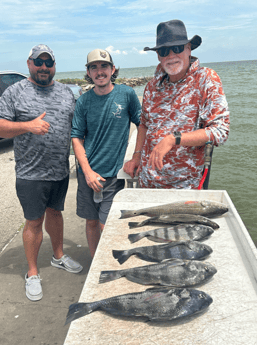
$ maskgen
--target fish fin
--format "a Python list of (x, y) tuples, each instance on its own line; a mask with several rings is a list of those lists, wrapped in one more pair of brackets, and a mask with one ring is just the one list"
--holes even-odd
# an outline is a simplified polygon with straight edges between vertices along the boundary
[(134, 243), (138, 241), (144, 237), (144, 233), (137, 233), (135, 234), (130, 234), (129, 233), (128, 238), (131, 243)]
[(172, 242), (171, 240), (167, 240), (162, 238), (156, 237), (149, 235), (144, 237), (147, 237), (148, 240), (159, 243), (168, 243)]
[(139, 222), (129, 222), (128, 224), (130, 229), (133, 228), (140, 227), (141, 225), (141, 223)]
[(104, 283), (118, 279), (122, 277), (123, 276), (122, 272), (124, 271), (119, 271), (111, 270), (109, 271), (102, 271), (99, 278), (99, 284)]
[(160, 245), (160, 248), (171, 247), (173, 247), (184, 244), (188, 241), (174, 241), (172, 242), (166, 243), (162, 245)]
[(92, 312), (93, 311), (91, 307), (90, 308), (91, 303), (76, 303), (70, 305), (68, 313), (67, 313), (65, 325), (66, 325), (71, 322)]
[(150, 283), (144, 283), (144, 281), (143, 281), (141, 277), (141, 280), (139, 276), (139, 278), (132, 276), (134, 275), (127, 274), (126, 277), (129, 281), (139, 284), (144, 285), (153, 285)]
[[(157, 222), (155, 221), (159, 219), (159, 217), (155, 216), (157, 217), (152, 217), (145, 220), (141, 222), (129, 222), (128, 224), (130, 228), (142, 227), (142, 226), (150, 224), (153, 222)], [(142, 214), (142, 212), (139, 213)]]
[(145, 291), (151, 291), (155, 292), (159, 291), (162, 292), (166, 292), (170, 290), (171, 289), (170, 287), (160, 286), (154, 286), (156, 287), (151, 287), (146, 289)]
[(117, 250), (113, 250), (112, 253), (113, 253), (113, 257), (118, 260), (119, 263), (122, 264), (129, 258), (131, 254), (130, 255), (129, 251), (125, 250), (120, 250), (122, 251)]
[(166, 263), (170, 265), (168, 266), (183, 266), (187, 263), (183, 260), (181, 259), (177, 259), (171, 258), (173, 259), (165, 259), (162, 261), (160, 262), (162, 263)]

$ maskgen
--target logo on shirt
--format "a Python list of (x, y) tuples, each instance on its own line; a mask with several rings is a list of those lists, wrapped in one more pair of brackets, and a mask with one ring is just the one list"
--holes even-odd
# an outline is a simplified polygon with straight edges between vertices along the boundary
[(113, 114), (113, 115), (118, 118), (121, 118), (121, 112), (124, 108), (123, 109), (122, 105), (118, 104), (115, 102), (114, 102), (117, 108), (115, 113), (114, 111)]

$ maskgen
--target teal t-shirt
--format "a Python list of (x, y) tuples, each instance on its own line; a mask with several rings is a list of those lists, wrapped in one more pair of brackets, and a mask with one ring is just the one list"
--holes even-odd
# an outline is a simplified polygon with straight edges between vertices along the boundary
[[(84, 94), (77, 100), (74, 117), (72, 123), (71, 138), (77, 138), (84, 139), (84, 145), (89, 163), (92, 169), (103, 177), (111, 177), (116, 176), (119, 170), (122, 166), (127, 147), (130, 127), (131, 122), (138, 126), (140, 122), (141, 105), (135, 92), (132, 88), (125, 85), (118, 85), (114, 84), (114, 88), (109, 94), (100, 96), (95, 93), (93, 89)], [(78, 171), (82, 172), (81, 167)]]

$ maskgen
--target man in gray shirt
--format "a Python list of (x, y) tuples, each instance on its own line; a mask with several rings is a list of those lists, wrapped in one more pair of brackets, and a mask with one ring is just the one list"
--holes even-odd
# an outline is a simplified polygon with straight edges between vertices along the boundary
[(64, 269), (69, 272), (76, 273), (80, 272), (83, 268), (79, 263), (63, 253), (63, 218), (61, 212), (64, 208), (64, 203), (69, 181), (69, 160), (71, 123), (75, 106), (74, 96), (71, 90), (66, 86), (53, 80), (55, 73), (55, 58), (53, 52), (48, 46), (41, 44), (32, 48), (27, 61), (30, 77), (15, 84), (6, 89), (0, 100), (0, 137), (7, 138), (14, 138), (14, 152), (16, 164), (16, 187), (17, 195), (21, 203), (26, 221), (23, 232), (23, 239), (25, 252), (28, 263), (28, 271), (25, 277), (26, 296), (33, 301), (40, 300), (43, 296), (40, 278), (37, 267), (37, 257), (43, 238), (42, 225), (45, 218), (45, 227), (51, 239), (54, 254), (51, 261), (52, 266)]

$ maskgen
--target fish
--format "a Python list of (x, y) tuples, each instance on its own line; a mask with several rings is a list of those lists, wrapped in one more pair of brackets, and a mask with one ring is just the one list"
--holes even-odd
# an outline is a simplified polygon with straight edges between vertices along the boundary
[(203, 225), (185, 224), (181, 224), (183, 225), (179, 225), (171, 227), (157, 228), (153, 230), (148, 231), (134, 234), (128, 234), (128, 238), (131, 243), (134, 243), (145, 237), (152, 241), (161, 243), (165, 242), (180, 241), (188, 241), (186, 240), (200, 241), (205, 239), (209, 237), (214, 231), (212, 227)]
[(102, 271), (99, 278), (99, 283), (104, 283), (124, 277), (130, 281), (144, 285), (157, 285), (177, 287), (189, 287), (201, 284), (210, 279), (213, 275), (217, 273), (217, 269), (209, 263), (195, 260), (188, 260), (172, 259), (161, 263), (132, 268), (121, 270)]
[(120, 219), (128, 218), (137, 216), (142, 215), (150, 217), (160, 216), (166, 214), (190, 214), (199, 215), (207, 217), (216, 217), (221, 215), (227, 212), (229, 208), (225, 204), (213, 201), (204, 200), (202, 201), (188, 201), (184, 202), (184, 201), (177, 202), (156, 206), (141, 209), (137, 210), (121, 210), (121, 215)]
[(202, 260), (211, 254), (213, 250), (210, 246), (196, 241), (179, 241), (175, 242), (171, 242), (167, 244), (157, 245), (151, 246), (139, 247), (127, 250), (113, 250), (112, 253), (114, 258), (117, 259), (120, 264), (122, 264), (127, 261), (130, 256), (135, 255), (139, 258), (146, 261), (155, 262), (161, 262), (167, 259), (175, 258), (185, 260)]
[(116, 296), (88, 303), (75, 303), (70, 305), (68, 313), (67, 313), (65, 325), (75, 320), (98, 310), (101, 310), (116, 316), (129, 317), (146, 318), (147, 321), (158, 321), (160, 322), (174, 320), (195, 314), (206, 310), (213, 301), (210, 295), (202, 291), (196, 289), (176, 288), (171, 288), (163, 287), (161, 288), (151, 288), (141, 292), (130, 293)]
[(146, 225), (150, 225), (156, 223), (172, 224), (174, 225), (183, 223), (194, 224), (200, 224), (210, 226), (214, 229), (218, 229), (220, 227), (219, 226), (216, 222), (212, 221), (208, 218), (203, 216), (188, 214), (177, 214), (175, 215), (161, 215), (157, 217), (152, 217), (145, 220), (141, 222), (129, 222), (128, 224), (130, 229), (133, 228), (141, 227)]

